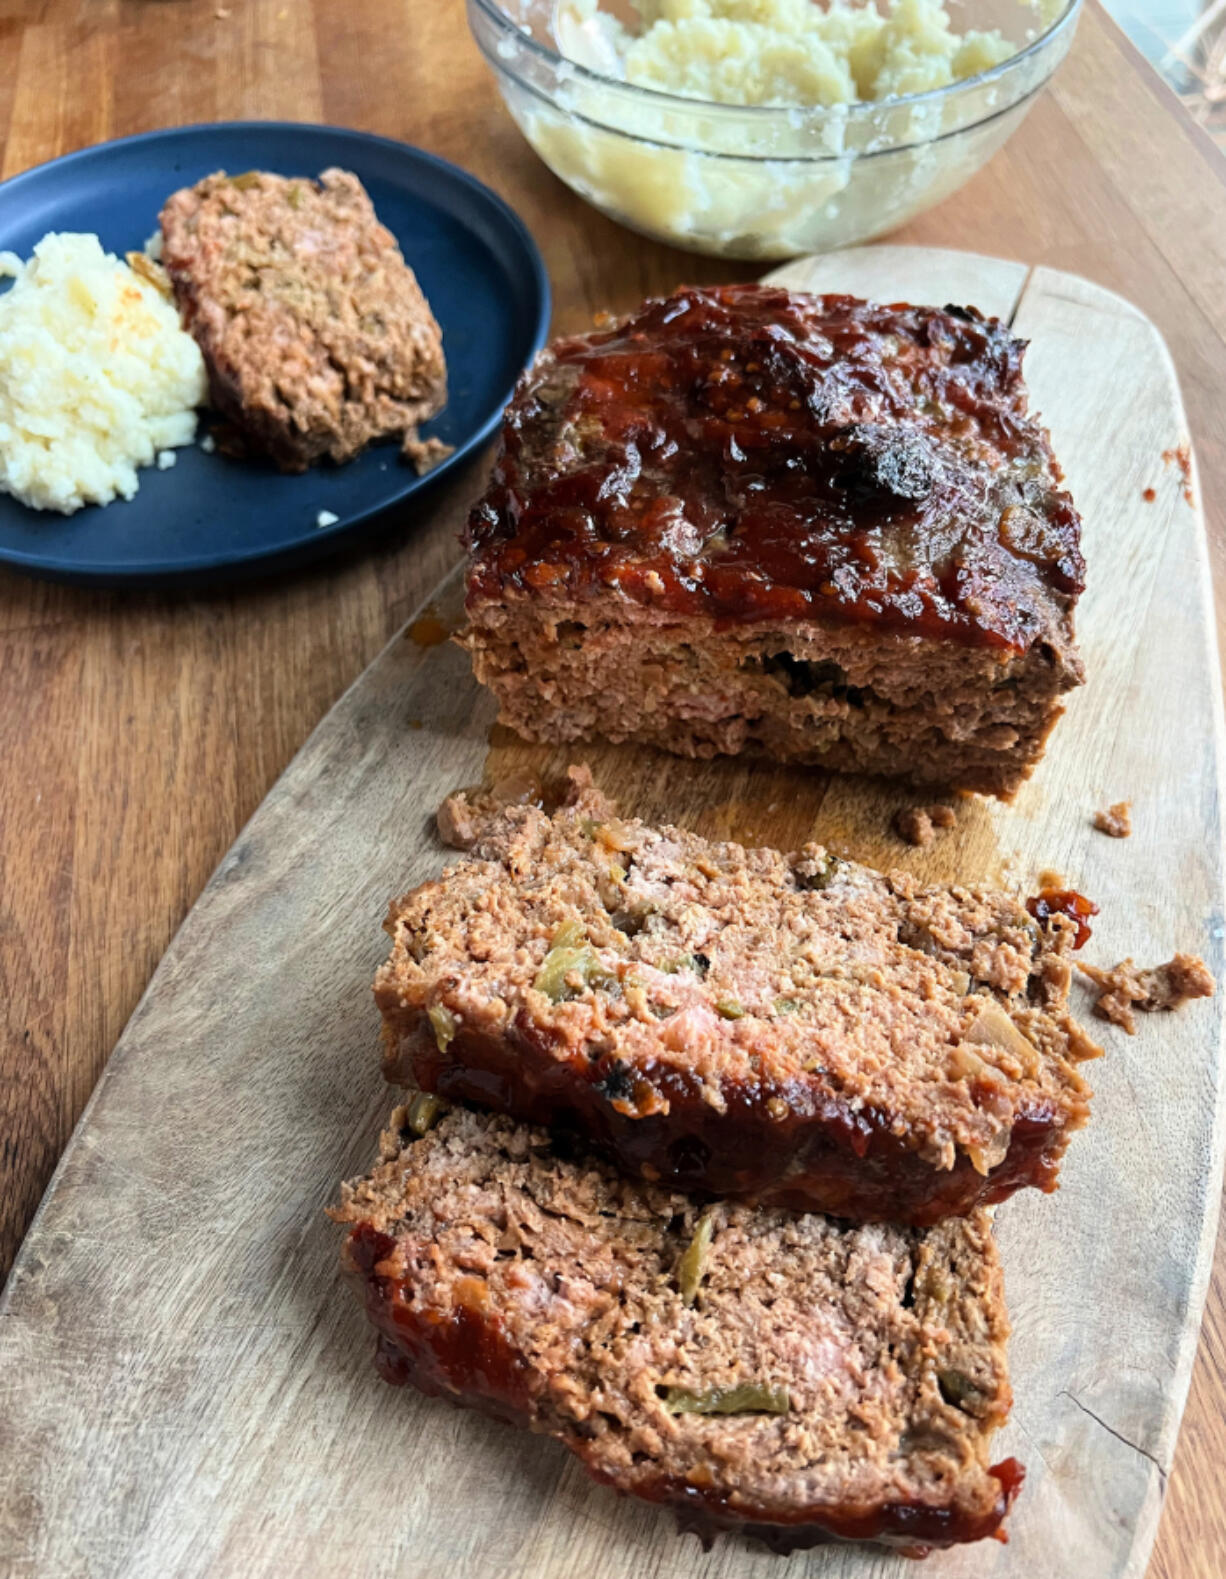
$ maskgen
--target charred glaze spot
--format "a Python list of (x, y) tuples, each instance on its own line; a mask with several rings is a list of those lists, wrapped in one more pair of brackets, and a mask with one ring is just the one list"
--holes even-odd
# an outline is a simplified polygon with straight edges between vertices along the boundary
[(934, 445), (926, 435), (906, 429), (875, 424), (854, 424), (830, 443), (834, 485), (867, 511), (874, 505), (884, 513), (895, 503), (922, 500), (933, 490), (938, 464)]
[(636, 1078), (629, 1065), (621, 1060), (614, 1060), (605, 1071), (597, 1084), (597, 1090), (610, 1103), (628, 1103), (634, 1101), (636, 1086)]

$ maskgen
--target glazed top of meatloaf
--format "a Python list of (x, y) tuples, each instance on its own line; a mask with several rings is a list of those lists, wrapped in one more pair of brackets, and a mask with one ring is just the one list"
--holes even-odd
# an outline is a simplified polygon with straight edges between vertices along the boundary
[(833, 618), (1023, 653), (1047, 635), (1060, 641), (1084, 580), (1079, 521), (1042, 426), (1028, 415), (1021, 365), (1025, 343), (972, 308), (885, 306), (837, 295), (814, 296), (767, 285), (680, 289), (612, 327), (555, 342), (524, 375), (507, 413), (491, 485), (468, 521), (470, 611), (517, 594), (557, 603), (620, 594), (634, 605), (727, 621)]
[(509, 806), (485, 825), (470, 858), (392, 905), (386, 925), (394, 944), (374, 989), (389, 1024), (429, 1026), (442, 1053), (470, 1037), (529, 1042), (543, 1058), (600, 1084), (614, 1110), (631, 1119), (667, 1112), (673, 1075), (719, 1112), (748, 1092), (771, 1111), (820, 1117), (833, 1105), (889, 1125), (935, 1169), (950, 1169), (964, 1153), (982, 1175), (1001, 1161), (1019, 1118), (1041, 1108), (1060, 1131), (1076, 1130), (1088, 1117), (1090, 1095), (1076, 1064), (1100, 1052), (1066, 1012), (1074, 923), (1057, 913), (1044, 928), (1008, 893), (953, 887), (923, 888), (906, 872), (884, 876), (810, 845), (793, 855), (708, 841), (684, 830), (619, 818), (582, 769), (572, 769), (576, 800), (551, 815), (532, 805)]
[(373, 1176), (347, 1186), (335, 1218), (353, 1225), (345, 1258), (365, 1280), (370, 1317), (408, 1360), (407, 1380), (468, 1402), (496, 1406), (565, 1440), (594, 1472), (643, 1497), (710, 1505), (736, 1519), (818, 1524), (867, 1537), (897, 1529), (939, 1543), (993, 1532), (1021, 1475), (1015, 1463), (989, 1470), (988, 1444), (1011, 1404), (1005, 1354), (1008, 1325), (988, 1212), (918, 1231), (887, 1225), (848, 1227), (819, 1215), (711, 1204), (628, 1181), (608, 1166), (561, 1155), (545, 1133), (500, 1117), (455, 1111), (417, 1140), (401, 1109), (394, 1117)]

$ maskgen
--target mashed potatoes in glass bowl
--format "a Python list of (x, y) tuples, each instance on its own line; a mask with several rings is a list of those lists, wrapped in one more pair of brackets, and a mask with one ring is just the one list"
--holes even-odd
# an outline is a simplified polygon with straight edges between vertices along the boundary
[(892, 228), (951, 193), (981, 167), (1011, 134), (1070, 46), (1080, 0), (910, 0), (817, 4), (815, 0), (468, 0), (469, 23), (519, 127), (552, 170), (604, 213), (661, 240), (705, 253), (766, 260), (842, 247)]

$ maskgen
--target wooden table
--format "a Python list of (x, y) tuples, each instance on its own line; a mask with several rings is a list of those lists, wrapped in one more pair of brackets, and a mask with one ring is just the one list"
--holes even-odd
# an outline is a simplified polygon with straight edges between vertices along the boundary
[[(447, 527), (405, 515), (374, 548), (286, 581), (212, 596), (93, 594), (0, 575), (0, 992), (0, 1275), (5, 1271), (96, 1077), (165, 946), (217, 862), (320, 716), (414, 608), (458, 552)], [(579, 329), (597, 307), (622, 308), (682, 280), (750, 277), (751, 268), (696, 259), (643, 241), (594, 214), (539, 165), (507, 117), (464, 26), (462, 0), (392, 4), (387, 0), (48, 0), (26, 7), (0, 3), (0, 116), (5, 177), (76, 147), (162, 125), (247, 117), (330, 121), (399, 137), (456, 160), (511, 200), (541, 243), (554, 285), (557, 329)], [(1071, 56), (1016, 138), (973, 183), (895, 239), (977, 250), (1078, 271), (1134, 300), (1164, 331), (1179, 369), (1199, 456), (1218, 590), (1226, 584), (1226, 163), (1100, 10), (1090, 5)], [(1226, 1498), (1218, 1470), (1226, 1447), (1226, 1240), (1221, 1243), (1192, 1390), (1152, 1573), (1155, 1579), (1217, 1579), (1226, 1569)], [(455, 484), (454, 494), (474, 491), (477, 469)]]

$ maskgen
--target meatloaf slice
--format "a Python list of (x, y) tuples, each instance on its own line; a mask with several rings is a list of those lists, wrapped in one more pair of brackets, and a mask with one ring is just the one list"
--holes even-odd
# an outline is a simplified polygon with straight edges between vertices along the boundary
[(989, 1468), (989, 1442), (1010, 1407), (1001, 1273), (986, 1211), (923, 1231), (883, 1225), (847, 1227), (820, 1216), (694, 1202), (559, 1154), (545, 1133), (502, 1118), (455, 1111), (421, 1140), (399, 1110), (372, 1176), (346, 1187), (336, 1217), (351, 1225), (343, 1260), (362, 1286), (386, 1377), (557, 1437), (605, 1484), (673, 1508), (699, 1532), (735, 1528), (786, 1549), (836, 1538), (877, 1540), (913, 1550), (978, 1539), (997, 1531), (1022, 1480), (1015, 1460)]
[(753, 285), (682, 289), (608, 328), (555, 342), (525, 375), (507, 412), (491, 484), (468, 521), (467, 643), (477, 677), (497, 694), (503, 721), (531, 741), (568, 742), (599, 734), (697, 756), (743, 752), (1009, 797), (1037, 763), (1067, 691), (1083, 680), (1072, 620), (1084, 577), (1079, 521), (1043, 428), (1028, 413), (1020, 340), (972, 309), (890, 306)]
[(906, 874), (880, 875), (811, 845), (792, 855), (707, 841), (683, 830), (620, 819), (600, 796), (582, 793), (552, 816), (533, 805), (507, 806), (481, 833), (470, 858), (393, 904), (386, 924), (394, 947), (376, 979), (389, 1078), (544, 1124), (576, 1128), (633, 1173), (645, 1179), (848, 1217), (924, 1224), (1003, 1199), (1024, 1185), (1052, 1190), (1069, 1136), (1088, 1116), (1089, 1092), (1076, 1065), (1098, 1052), (1066, 1012), (1073, 924), (1059, 913), (1041, 925), (1007, 894), (963, 888), (922, 888)]
[(417, 437), (417, 426), (439, 412), (446, 400), (446, 375), (440, 330), (393, 236), (379, 221), (362, 183), (352, 173), (330, 168), (315, 181), (252, 171), (233, 177), (221, 172), (170, 196), (161, 214), (163, 257), (185, 325), (199, 343), (208, 367), (213, 404), (239, 428), (251, 447), (267, 454), (285, 471), (300, 471), (319, 459), (346, 462), (373, 440), (395, 435), (411, 459), (425, 464), (443, 447)]

